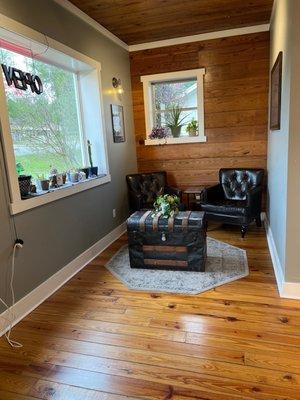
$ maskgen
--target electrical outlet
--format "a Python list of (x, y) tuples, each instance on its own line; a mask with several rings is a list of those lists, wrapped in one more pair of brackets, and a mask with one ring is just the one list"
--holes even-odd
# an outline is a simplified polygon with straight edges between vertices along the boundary
[(114, 219), (116, 216), (116, 209), (113, 209), (112, 214)]

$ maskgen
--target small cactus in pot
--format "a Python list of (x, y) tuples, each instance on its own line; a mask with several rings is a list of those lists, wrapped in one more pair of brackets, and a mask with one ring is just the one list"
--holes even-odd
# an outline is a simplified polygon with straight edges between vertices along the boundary
[(89, 159), (90, 166), (89, 168), (90, 174), (88, 175), (93, 176), (97, 176), (98, 174), (98, 167), (96, 167), (93, 165), (92, 150), (92, 145), (90, 141), (91, 140), (87, 140), (88, 155)]

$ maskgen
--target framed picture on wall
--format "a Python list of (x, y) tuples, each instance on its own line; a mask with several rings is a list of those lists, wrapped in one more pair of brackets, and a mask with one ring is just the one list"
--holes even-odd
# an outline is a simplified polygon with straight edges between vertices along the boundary
[(270, 110), (270, 130), (280, 130), (281, 114), (281, 101), (282, 79), (282, 62), (283, 54), (284, 53), (280, 52), (277, 58), (271, 71), (271, 77)]
[(112, 121), (113, 139), (115, 143), (125, 142), (125, 129), (124, 122), (123, 107), (124, 106), (111, 104), (111, 113)]

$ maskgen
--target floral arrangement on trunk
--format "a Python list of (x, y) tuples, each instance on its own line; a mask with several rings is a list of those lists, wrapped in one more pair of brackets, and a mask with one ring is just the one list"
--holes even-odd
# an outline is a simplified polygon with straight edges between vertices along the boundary
[(163, 139), (167, 137), (168, 135), (168, 134), (167, 130), (163, 127), (160, 127), (158, 126), (153, 128), (149, 136), (149, 139), (153, 140), (156, 139)]
[(173, 217), (179, 212), (179, 208), (180, 200), (178, 196), (174, 195), (165, 194), (157, 197), (154, 203), (154, 215), (160, 214), (161, 215), (165, 218)]

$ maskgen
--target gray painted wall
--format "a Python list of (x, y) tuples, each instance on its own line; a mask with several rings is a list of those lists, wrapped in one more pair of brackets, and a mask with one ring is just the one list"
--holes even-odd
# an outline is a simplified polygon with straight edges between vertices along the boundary
[(299, 238), (300, 222), (300, 180), (299, 176), (300, 168), (300, 80), (299, 76), (300, 66), (300, 1), (289, 0), (290, 6), (290, 17), (289, 21), (291, 32), (290, 44), (291, 46), (291, 82), (290, 105), (290, 120), (289, 141), (288, 164), (288, 180), (287, 223), (287, 234), (286, 263), (285, 280), (289, 282), (300, 282), (300, 273), (299, 250), (300, 242)]
[(300, 181), (299, 177), (300, 165), (300, 84), (299, 74), (300, 66), (300, 2), (293, 0), (276, 0), (274, 7), (271, 25), (271, 67), (275, 61), (279, 51), (283, 51), (283, 73), (281, 131), (270, 132), (268, 152), (269, 194), (269, 205), (268, 210), (270, 225), (283, 271), (284, 282), (300, 282), (299, 248), (300, 210), (299, 204), (300, 194)]
[(288, 1), (284, 0), (275, 1), (271, 23), (270, 36), (270, 69), (274, 64), (279, 52), (283, 51), (282, 97), (281, 130), (270, 131), (268, 143), (268, 217), (271, 229), (283, 272), (285, 267), (286, 233), (287, 184), (288, 148), (289, 122), (290, 92), (290, 71), (291, 67), (290, 54), (290, 31)]
[[(19, 237), (24, 239), (25, 245), (17, 257), (15, 282), (16, 298), (20, 299), (124, 221), (128, 215), (125, 175), (137, 170), (132, 111), (129, 57), (128, 52), (115, 44), (85, 23), (61, 7), (51, 0), (12, 0), (0, 2), (0, 13), (1, 13), (53, 38), (90, 57), (101, 62), (103, 94), (110, 172), (112, 176), (112, 182), (51, 203), (15, 216), (15, 224)], [(7, 273), (10, 267), (12, 246), (14, 239), (13, 223), (8, 211), (7, 185), (2, 153), (0, 160), (0, 296), (6, 296)], [(126, 133), (126, 143), (113, 144), (110, 111), (110, 104), (119, 102), (111, 93), (111, 80), (113, 76), (121, 78), (124, 91), (122, 98), (124, 110)], [(112, 208), (117, 209), (117, 217), (112, 219)]]

